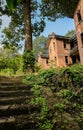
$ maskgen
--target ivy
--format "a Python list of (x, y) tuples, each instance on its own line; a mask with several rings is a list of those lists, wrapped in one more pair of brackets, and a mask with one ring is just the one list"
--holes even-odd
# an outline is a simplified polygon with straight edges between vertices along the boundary
[(33, 70), (34, 71), (35, 60), (34, 56), (33, 51), (25, 51), (23, 55), (24, 68), (24, 71), (28, 70), (27, 71)]

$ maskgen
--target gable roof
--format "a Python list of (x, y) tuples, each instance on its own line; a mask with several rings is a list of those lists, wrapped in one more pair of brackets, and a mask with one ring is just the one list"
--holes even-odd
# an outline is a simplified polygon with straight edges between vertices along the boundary
[(73, 39), (74, 38), (64, 36), (58, 35), (57, 35), (53, 32), (48, 36), (47, 49), (50, 43), (51, 39), (56, 39), (66, 41), (70, 43)]

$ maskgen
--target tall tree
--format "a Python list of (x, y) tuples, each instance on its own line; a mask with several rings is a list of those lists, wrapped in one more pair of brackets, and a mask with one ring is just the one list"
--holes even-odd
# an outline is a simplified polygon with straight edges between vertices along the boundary
[[(35, 11), (41, 12), (39, 11), (38, 10), (39, 6), (39, 2), (38, 4), (37, 0), (6, 0), (8, 5), (11, 10), (15, 10), (14, 9), (16, 6), (17, 5), (16, 11), (14, 11), (14, 13), (12, 15), (12, 23), (10, 24), (15, 24), (13, 25), (17, 26), (17, 30), (19, 25), (16, 25), (19, 23), (18, 19), (19, 20), (18, 18), (20, 17), (20, 10), (21, 12), (21, 16), (22, 16), (20, 20), (20, 24), (21, 25), (25, 26), (25, 50), (27, 51), (31, 51), (32, 49), (32, 32), (36, 35), (37, 35), (37, 31), (39, 35), (41, 30), (42, 32), (43, 30), (45, 25), (44, 20), (44, 18), (39, 13), (37, 14), (37, 12)], [(35, 15), (40, 15), (38, 16), (40, 16), (39, 21), (39, 23), (36, 19), (34, 23), (34, 19), (31, 24), (31, 19), (35, 18)], [(23, 21), (23, 17), (25, 18), (25, 22)], [(21, 28), (22, 26), (20, 26), (21, 29), (22, 31), (22, 28)], [(15, 16), (16, 16), (17, 16), (16, 19)], [(34, 25), (32, 24), (33, 22), (34, 24)], [(14, 17), (15, 19), (14, 21)], [(18, 23), (16, 23), (17, 21)], [(37, 29), (38, 27), (38, 30)]]
[(23, 10), (25, 14), (25, 47), (26, 51), (31, 51), (32, 49), (32, 38), (31, 25), (31, 19), (30, 15), (31, 9), (30, 5), (31, 1), (29, 0), (6, 0), (6, 1), (8, 5), (11, 10), (15, 10), (13, 9), (18, 5), (16, 4), (20, 4), (20, 2), (22, 2), (24, 7), (24, 10)]
[(75, 37), (76, 33), (75, 30), (70, 30), (70, 32), (69, 30), (65, 36), (68, 37)]
[(31, 50), (32, 48), (32, 33), (31, 20), (32, 16), (34, 19), (35, 14), (36, 16), (39, 11), (40, 13), (40, 14), (42, 21), (41, 19), (40, 23), (41, 26), (38, 25), (40, 24), (35, 22), (34, 26), (35, 25), (33, 28), (36, 30), (37, 33), (38, 29), (36, 29), (40, 27), (42, 29), (39, 29), (39, 31), (43, 31), (45, 24), (44, 19), (42, 19), (46, 17), (50, 20), (54, 20), (59, 17), (65, 17), (63, 16), (72, 17), (73, 15), (73, 13), (77, 4), (79, 0), (57, 0), (59, 1), (55, 0), (43, 0), (39, 1), (35, 0), (6, 0), (8, 5), (9, 5), (10, 9), (14, 10), (13, 9), (17, 7), (15, 6), (19, 7), (16, 5), (20, 5), (21, 2), (21, 6), (25, 7), (24, 8), (23, 11), (25, 14), (25, 44), (26, 50)]
[(32, 31), (31, 26), (31, 18), (30, 14), (31, 10), (30, 4), (30, 0), (26, 0), (23, 2), (24, 6), (25, 20), (25, 49), (30, 51), (31, 49), (32, 51), (32, 32), (31, 29)]
[(66, 17), (64, 16), (69, 17), (73, 18), (74, 12), (78, 2), (80, 1), (78, 0), (42, 0), (41, 10), (42, 14), (48, 18), (49, 20), (53, 20), (53, 21), (57, 19), (55, 18)]
[[(24, 28), (25, 24), (24, 19), (24, 6), (21, 4), (19, 4), (14, 12), (14, 13), (11, 14), (11, 21), (9, 25), (9, 27), (7, 27), (3, 30), (3, 34), (5, 34), (5, 40), (3, 37), (3, 41), (9, 41), (13, 44), (17, 44), (16, 45), (20, 43), (20, 41), (24, 40), (23, 41), (24, 43), (25, 39), (25, 35), (24, 30), (25, 32)], [(40, 16), (40, 12), (37, 13), (35, 10), (35, 8), (37, 8), (38, 5), (36, 3), (32, 3), (32, 5), (34, 5), (32, 8), (31, 6), (31, 18), (32, 22), (31, 23), (31, 28), (32, 34), (33, 36), (37, 36), (41, 33), (39, 32), (43, 32), (45, 25), (44, 19), (43, 16)], [(35, 6), (36, 6), (37, 7), (33, 7)], [(9, 37), (10, 35), (11, 37)], [(10, 38), (12, 37), (12, 39)]]

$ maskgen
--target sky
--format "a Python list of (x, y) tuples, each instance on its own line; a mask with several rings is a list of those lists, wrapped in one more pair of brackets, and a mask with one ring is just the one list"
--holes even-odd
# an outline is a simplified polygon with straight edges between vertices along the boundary
[(47, 36), (53, 32), (58, 35), (60, 35), (64, 36), (67, 32), (73, 30), (71, 29), (75, 30), (74, 20), (66, 17), (64, 18), (60, 18), (58, 19), (54, 22), (47, 21), (45, 29), (43, 33), (42, 34), (47, 37)]
[[(60, 18), (58, 19), (54, 22), (46, 21), (46, 26), (43, 33), (40, 34), (46, 37), (49, 37), (47, 36), (53, 32), (58, 35), (62, 35), (63, 36), (69, 31), (73, 29), (74, 30), (75, 29), (74, 20), (69, 18), (65, 18), (67, 17), (63, 18)], [(4, 16), (2, 17), (3, 21), (2, 24), (3, 22), (2, 27), (0, 31), (0, 40), (1, 38), (1, 31), (4, 27), (8, 26), (9, 22), (10, 22), (10, 18), (6, 17), (8, 16)]]
[(2, 21), (3, 19), (2, 24), (2, 28), (0, 29), (2, 29), (7, 26), (9, 25), (10, 19), (8, 16), (4, 15), (2, 16), (1, 17)]
[(5, 16), (1, 16), (2, 21), (2, 25), (0, 29), (0, 40), (1, 42), (1, 37), (2, 33), (1, 33), (3, 29), (9, 25), (10, 19), (8, 16), (4, 15)]

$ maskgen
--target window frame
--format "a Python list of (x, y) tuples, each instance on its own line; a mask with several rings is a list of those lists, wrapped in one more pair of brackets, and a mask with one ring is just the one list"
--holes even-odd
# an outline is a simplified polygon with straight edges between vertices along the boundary
[(55, 42), (53, 42), (53, 47), (55, 51)]
[(46, 60), (46, 64), (50, 63), (49, 62), (47, 58)]
[(79, 9), (77, 12), (78, 23), (79, 22), (82, 20), (81, 14)]
[(68, 56), (65, 56), (65, 63), (68, 64)]
[(64, 49), (66, 49), (66, 41), (64, 41), (63, 45), (64, 43)]
[(83, 46), (83, 31), (81, 34), (81, 42)]

